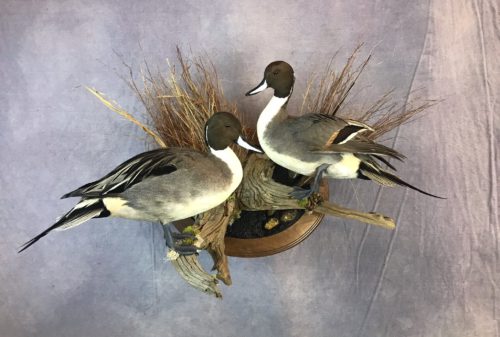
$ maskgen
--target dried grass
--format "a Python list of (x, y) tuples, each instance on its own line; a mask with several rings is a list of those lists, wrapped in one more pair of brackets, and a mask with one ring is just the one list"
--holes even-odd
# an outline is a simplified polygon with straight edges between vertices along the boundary
[[(140, 80), (135, 80), (130, 66), (126, 65), (130, 73), (130, 77), (125, 79), (144, 106), (151, 125), (150, 127), (140, 122), (116, 103), (94, 89), (87, 88), (108, 107), (139, 126), (161, 146), (170, 146), (194, 148), (202, 151), (206, 149), (204, 134), (204, 124), (211, 115), (218, 111), (229, 111), (242, 119), (235, 103), (229, 101), (224, 95), (218, 75), (214, 65), (206, 55), (188, 58), (187, 59), (177, 47), (177, 61), (179, 70), (168, 62), (168, 71), (165, 73), (157, 69), (153, 71), (146, 61), (140, 72)], [(320, 75), (314, 74), (309, 79), (300, 109), (301, 113), (321, 113), (335, 115), (368, 123), (376, 130), (367, 137), (374, 139), (413, 119), (435, 102), (410, 103), (405, 106), (394, 103), (390, 92), (366, 107), (354, 110), (345, 102), (370, 59), (371, 55), (358, 63), (357, 58), (362, 47), (360, 44), (352, 53), (342, 69), (337, 72), (334, 67), (335, 54)], [(247, 151), (235, 146), (236, 153), (242, 158)]]
[(361, 49), (362, 45), (359, 45), (353, 52), (339, 73), (334, 68), (334, 62), (338, 53), (335, 53), (319, 76), (316, 74), (312, 74), (307, 82), (306, 91), (304, 95), (300, 111), (301, 114), (308, 113), (316, 113), (321, 112), (322, 114), (335, 115), (339, 111), (357, 80), (370, 60), (371, 55), (366, 58), (361, 64), (355, 67), (356, 58)]
[(388, 92), (372, 104), (356, 110), (345, 104), (346, 99), (370, 60), (371, 54), (357, 65), (356, 61), (363, 44), (357, 46), (341, 70), (337, 72), (333, 65), (337, 54), (335, 54), (320, 75), (313, 74), (308, 81), (300, 110), (301, 114), (319, 112), (330, 115), (339, 115), (340, 117), (357, 120), (371, 125), (376, 131), (364, 134), (371, 139), (375, 139), (399, 126), (412, 120), (420, 113), (433, 105), (435, 101), (423, 101), (416, 99), (417, 103), (413, 102), (402, 105), (393, 102), (392, 91)]
[[(179, 48), (177, 48), (177, 62), (180, 68), (178, 72), (175, 65), (168, 64), (168, 72), (164, 73), (159, 70), (152, 71), (147, 61), (141, 71), (141, 79), (139, 83), (131, 76), (128, 82), (133, 91), (145, 107), (147, 115), (151, 120), (152, 127), (164, 143), (170, 146), (195, 148), (202, 151), (206, 149), (204, 133), (204, 126), (207, 119), (217, 111), (226, 111), (241, 117), (237, 110), (236, 105), (225, 98), (214, 64), (206, 56), (190, 58), (185, 58)], [(240, 157), (246, 152), (240, 148), (235, 146), (235, 150)]]
[(117, 102), (107, 98), (104, 94), (98, 91), (94, 88), (86, 87), (87, 90), (95, 96), (107, 107), (111, 110), (117, 113), (126, 119), (130, 121), (138, 126), (149, 135), (157, 142), (160, 147), (166, 147), (165, 143), (158, 134), (157, 134), (144, 124), (142, 123), (121, 107)]

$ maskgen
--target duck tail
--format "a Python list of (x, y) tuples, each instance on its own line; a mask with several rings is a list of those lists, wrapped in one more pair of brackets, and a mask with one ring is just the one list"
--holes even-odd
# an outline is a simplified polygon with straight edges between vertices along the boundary
[(404, 186), (419, 192), (426, 195), (436, 198), (443, 199), (447, 199), (442, 197), (429, 193), (418, 188), (406, 182), (400, 178), (395, 175), (385, 171), (381, 169), (378, 169), (362, 161), (360, 165), (358, 173), (360, 178), (368, 179), (373, 181), (383, 186), (393, 187), (396, 185)]
[(57, 220), (58, 221), (45, 230), (22, 245), (17, 253), (20, 253), (28, 248), (53, 230), (65, 230), (79, 225), (95, 217), (104, 217), (109, 216), (109, 212), (104, 205), (101, 199), (83, 199), (68, 212)]

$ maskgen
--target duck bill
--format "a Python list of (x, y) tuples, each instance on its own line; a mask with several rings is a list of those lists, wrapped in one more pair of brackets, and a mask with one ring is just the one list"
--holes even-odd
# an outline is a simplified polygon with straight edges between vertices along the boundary
[(251, 145), (240, 136), (237, 140), (236, 143), (240, 146), (246, 149), (251, 150), (258, 153), (263, 153), (263, 151)]
[(254, 95), (262, 91), (263, 91), (268, 88), (267, 81), (266, 83), (265, 77), (260, 84), (259, 82), (259, 85), (253, 89), (247, 92), (245, 95), (248, 96)]

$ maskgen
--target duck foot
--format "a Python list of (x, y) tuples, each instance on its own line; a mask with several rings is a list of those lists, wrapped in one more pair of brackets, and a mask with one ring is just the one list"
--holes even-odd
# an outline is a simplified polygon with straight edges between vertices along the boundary
[(305, 189), (301, 187), (295, 186), (293, 187), (293, 191), (289, 193), (290, 196), (298, 200), (302, 200), (307, 199), (316, 192), (312, 189)]
[(290, 192), (289, 196), (290, 195), (298, 199), (299, 200), (298, 204), (309, 212), (313, 210), (325, 200), (320, 194), (309, 189), (294, 188), (294, 191)]
[(301, 200), (310, 198), (313, 194), (317, 194), (319, 192), (320, 184), (323, 174), (328, 168), (330, 164), (322, 164), (316, 168), (316, 171), (314, 179), (309, 189), (305, 189), (297, 186), (293, 187), (293, 191), (288, 194), (296, 199)]
[(196, 241), (196, 236), (193, 234), (185, 233), (181, 233), (175, 232), (175, 228), (173, 224), (169, 224), (168, 226), (164, 226), (164, 236), (166, 241), (166, 245), (180, 255), (191, 255), (196, 254), (199, 248), (194, 245), (186, 245), (183, 241), (193, 242)]

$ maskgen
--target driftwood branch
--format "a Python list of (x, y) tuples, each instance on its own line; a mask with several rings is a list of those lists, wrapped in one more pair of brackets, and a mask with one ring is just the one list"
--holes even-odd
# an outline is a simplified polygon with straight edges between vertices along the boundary
[(174, 267), (183, 279), (189, 284), (195, 288), (199, 290), (208, 294), (213, 295), (218, 298), (222, 298), (222, 294), (217, 285), (217, 281), (216, 277), (204, 271), (198, 260), (197, 255), (192, 255), (190, 256), (181, 256), (171, 262)]
[[(196, 256), (182, 256), (171, 262), (181, 276), (192, 286), (204, 292), (218, 297), (222, 296), (217, 284), (217, 279), (228, 285), (232, 284), (227, 257), (224, 252), (225, 247), (224, 238), (228, 224), (236, 217), (240, 210), (258, 211), (263, 210), (304, 209), (308, 207), (288, 195), (293, 188), (279, 183), (271, 179), (275, 165), (264, 155), (250, 154), (245, 164), (243, 181), (235, 195), (235, 198), (231, 198), (223, 204), (201, 215), (194, 226), (199, 229), (197, 245), (202, 249), (206, 249), (210, 254), (214, 262), (213, 270), (217, 270), (216, 276), (211, 275), (202, 268)], [(381, 214), (372, 212), (363, 212), (343, 207), (327, 201), (323, 201), (313, 208), (315, 212), (347, 219), (352, 219), (389, 229), (395, 229), (395, 224), (392, 219)]]
[[(275, 182), (272, 178), (274, 168), (274, 164), (264, 155), (251, 154), (246, 163), (244, 173), (244, 179), (238, 191), (238, 199), (242, 210), (261, 210), (302, 209), (308, 208), (288, 195), (292, 191), (292, 187)], [(394, 229), (395, 225), (394, 220), (379, 213), (371, 212), (363, 212), (343, 207), (327, 201), (324, 201), (314, 208), (315, 212), (347, 219), (352, 219), (382, 227), (388, 229)]]
[(217, 274), (214, 276), (204, 270), (200, 264), (196, 255), (188, 256), (180, 256), (171, 262), (180, 275), (187, 283), (205, 293), (221, 298), (222, 294), (217, 285), (219, 279), (226, 285), (231, 285), (232, 283), (228, 265), (228, 259), (224, 252), (225, 248), (224, 238), (228, 224), (232, 221), (233, 217), (236, 212), (234, 198), (231, 198), (223, 204), (200, 215), (193, 227), (199, 229), (198, 239), (195, 244), (201, 249), (208, 251), (214, 262), (213, 270), (217, 270)]
[(217, 270), (217, 274), (216, 277), (227, 285), (231, 285), (232, 283), (229, 271), (227, 257), (224, 252), (225, 249), (224, 238), (228, 224), (232, 221), (236, 211), (235, 201), (233, 197), (223, 204), (203, 214), (199, 220), (198, 225), (201, 229), (200, 236), (202, 240), (199, 248), (208, 250), (214, 261), (214, 265), (212, 270)]

